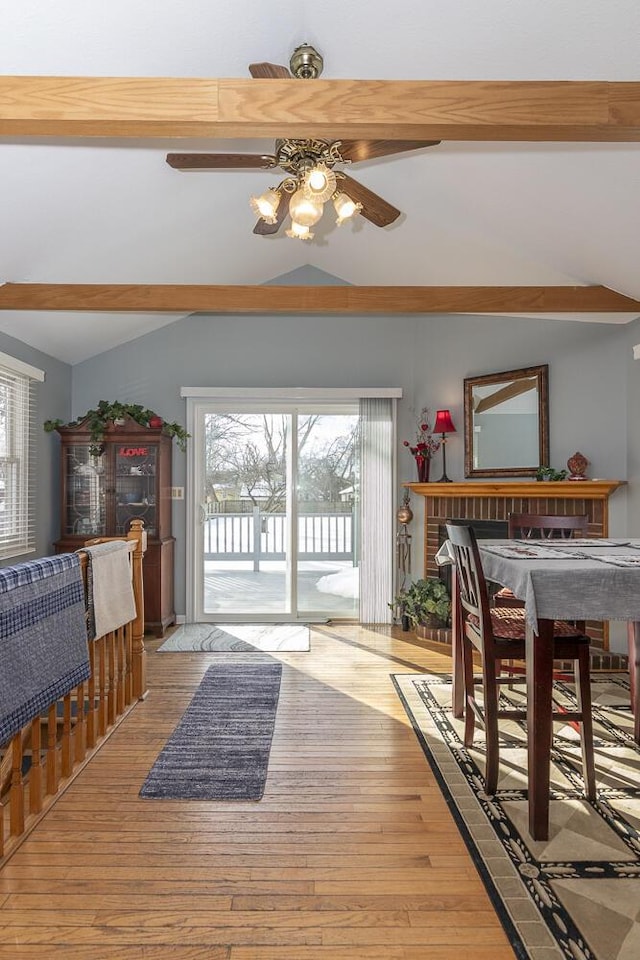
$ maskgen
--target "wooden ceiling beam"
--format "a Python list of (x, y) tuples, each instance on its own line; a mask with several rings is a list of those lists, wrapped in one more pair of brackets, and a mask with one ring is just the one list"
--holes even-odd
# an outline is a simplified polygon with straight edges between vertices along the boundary
[(640, 141), (640, 82), (595, 81), (429, 81), (249, 79), (0, 76), (0, 136), (32, 137), (215, 138), (311, 137), (341, 138), (513, 141)]
[(225, 314), (403, 314), (495, 313), (619, 312), (640, 314), (640, 302), (602, 286), (432, 286), (292, 286), (92, 284), (6, 283), (0, 287), (0, 310), (90, 312), (174, 312), (178, 313), (201, 312)]
[(538, 385), (538, 377), (533, 377), (513, 382), (478, 400), (474, 407), (474, 414), (480, 414), (524, 393), (537, 389)]

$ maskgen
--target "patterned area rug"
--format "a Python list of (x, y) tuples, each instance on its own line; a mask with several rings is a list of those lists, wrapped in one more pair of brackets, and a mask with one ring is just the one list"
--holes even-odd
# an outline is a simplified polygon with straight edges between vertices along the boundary
[[(392, 677), (420, 741), (518, 957), (535, 960), (629, 960), (640, 958), (640, 752), (633, 742), (628, 680), (625, 674), (597, 674), (592, 677), (596, 746), (597, 801), (591, 804), (583, 795), (579, 738), (573, 727), (554, 724), (550, 840), (533, 842), (528, 835), (526, 788), (526, 737), (521, 724), (501, 722), (501, 768), (497, 795), (491, 799), (484, 792), (483, 731), (477, 728), (473, 750), (465, 750), (462, 740), (462, 722), (452, 718), (450, 678), (436, 675), (399, 675)], [(556, 683), (554, 696), (560, 703), (575, 704), (571, 685)], [(504, 689), (501, 696), (522, 703), (522, 688)]]
[(276, 661), (234, 657), (230, 660), (223, 660), (208, 669), (184, 714), (157, 759), (140, 791), (141, 797), (157, 799), (240, 800), (259, 800), (264, 792), (281, 679), (282, 665)]
[(249, 652), (253, 651), (270, 652), (307, 652), (310, 648), (310, 634), (308, 625), (293, 623), (265, 624), (224, 624), (196, 623), (182, 625), (158, 648), (158, 652), (191, 651), (218, 652)]

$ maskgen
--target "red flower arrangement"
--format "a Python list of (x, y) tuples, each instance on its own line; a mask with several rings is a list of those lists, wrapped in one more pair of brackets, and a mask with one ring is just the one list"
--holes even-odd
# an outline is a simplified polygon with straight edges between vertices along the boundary
[(409, 449), (416, 462), (419, 482), (428, 482), (429, 476), (430, 461), (432, 457), (439, 449), (442, 442), (430, 433), (429, 416), (428, 407), (421, 410), (419, 419), (415, 445), (411, 444), (408, 440), (403, 441), (403, 445)]

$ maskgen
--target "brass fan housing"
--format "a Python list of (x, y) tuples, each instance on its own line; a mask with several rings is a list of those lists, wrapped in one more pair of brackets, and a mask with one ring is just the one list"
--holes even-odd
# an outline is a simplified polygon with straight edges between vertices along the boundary
[(337, 163), (347, 163), (340, 153), (340, 141), (329, 142), (317, 139), (285, 139), (276, 141), (275, 150), (275, 164), (288, 173), (296, 175), (302, 175), (309, 169), (322, 162), (330, 169)]
[(304, 43), (294, 50), (290, 60), (290, 69), (293, 76), (299, 79), (316, 79), (321, 75), (323, 68), (323, 58), (311, 45)]

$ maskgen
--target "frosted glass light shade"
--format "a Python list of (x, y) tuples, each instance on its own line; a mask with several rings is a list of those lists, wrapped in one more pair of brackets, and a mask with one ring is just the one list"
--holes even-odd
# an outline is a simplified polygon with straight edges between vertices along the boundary
[(336, 188), (336, 177), (332, 170), (328, 168), (325, 163), (319, 163), (304, 175), (302, 188), (305, 196), (319, 203), (323, 203), (330, 199), (334, 193)]
[(271, 224), (276, 223), (276, 214), (281, 198), (280, 194), (274, 189), (270, 188), (263, 194), (257, 197), (250, 197), (250, 203), (252, 208), (256, 214), (266, 222)]
[(289, 205), (289, 212), (293, 221), (300, 225), (310, 227), (319, 221), (322, 215), (323, 209), (322, 204), (308, 198), (300, 187), (292, 196)]
[(311, 240), (315, 235), (310, 231), (308, 226), (299, 223), (295, 221), (292, 221), (291, 228), (285, 231), (287, 236), (291, 238), (303, 240)]
[(362, 204), (354, 201), (345, 193), (339, 193), (334, 200), (334, 207), (338, 215), (336, 223), (340, 226), (346, 220), (359, 213), (362, 209)]

